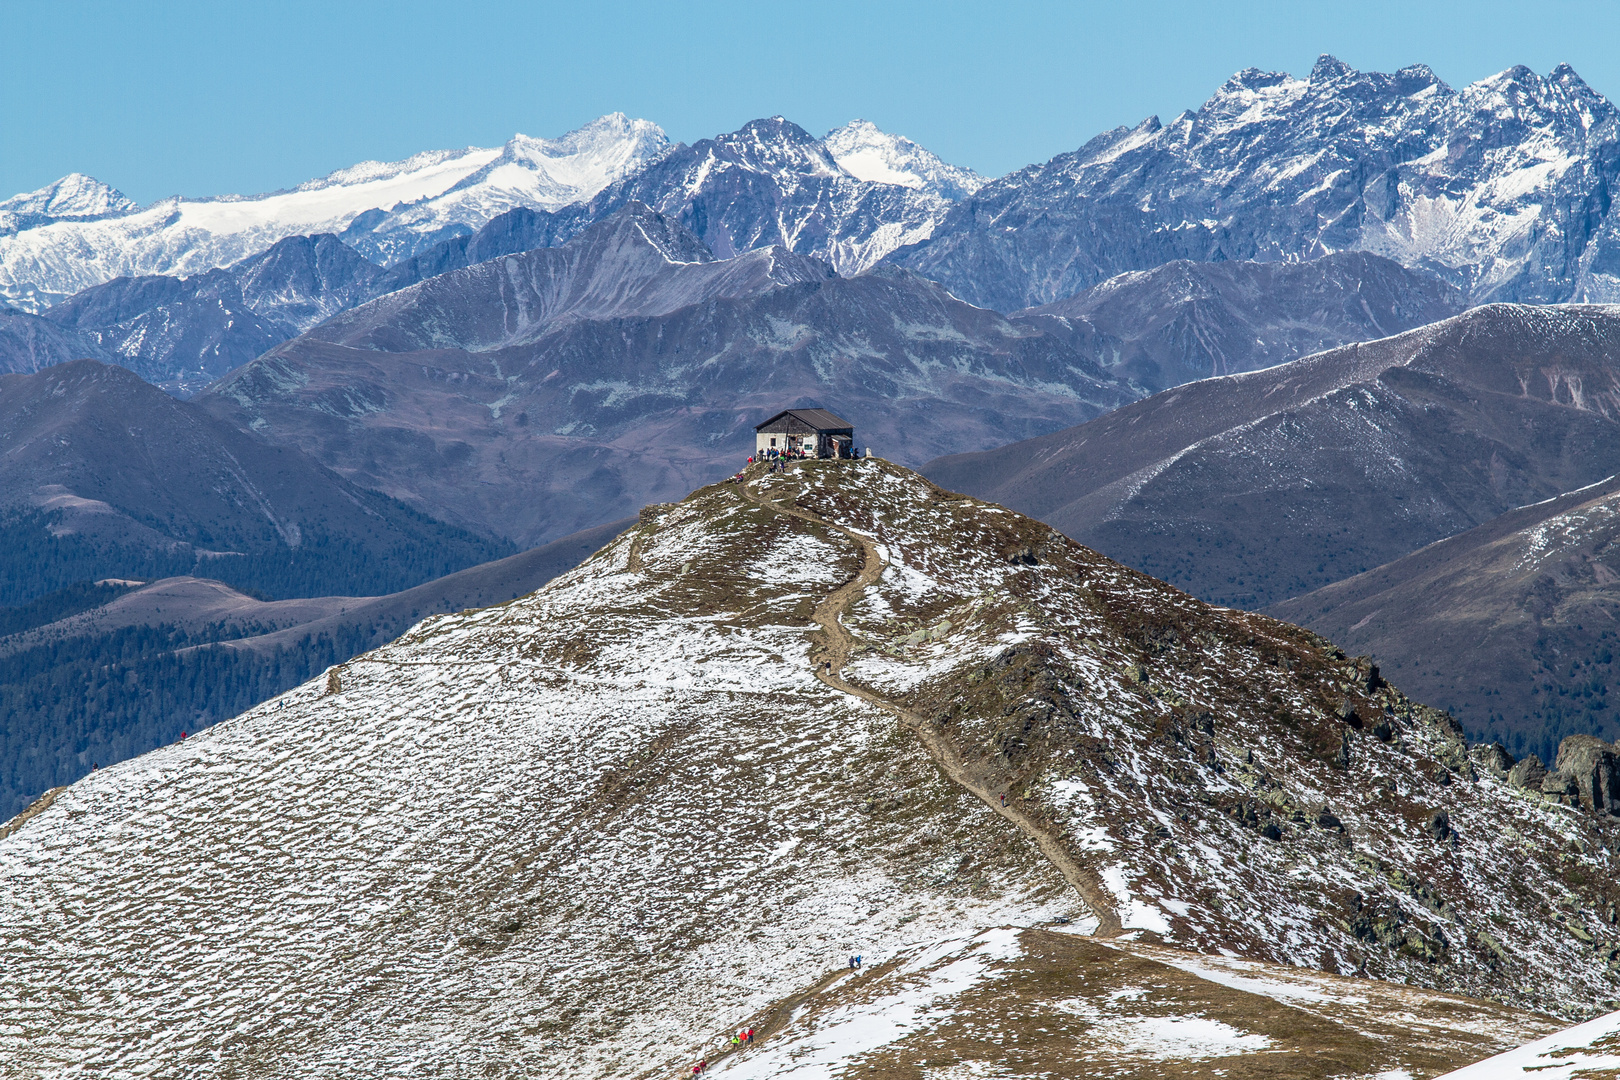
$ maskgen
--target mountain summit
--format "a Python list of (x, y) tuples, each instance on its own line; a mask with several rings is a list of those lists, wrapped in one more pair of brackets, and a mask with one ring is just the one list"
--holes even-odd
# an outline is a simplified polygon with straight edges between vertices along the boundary
[[(1160, 972), (1220, 953), (1405, 982), (1384, 1020), (1405, 1018), (1395, 1039), (1335, 1036), (1359, 1075), (1411, 1064), (1414, 1007), (1511, 1039), (1526, 1015), (1423, 991), (1443, 987), (1568, 1014), (1615, 996), (1612, 856), (1616, 825), (1578, 803), (1522, 799), (1471, 761), (1448, 717), (1407, 700), (1368, 665), (1285, 623), (1201, 604), (1001, 508), (953, 495), (894, 465), (871, 460), (764, 469), (659, 507), (582, 566), (515, 603), (427, 620), (401, 639), (230, 722), (52, 793), (0, 834), (0, 1060), (7, 1072), (64, 1072), (85, 1061), (137, 1074), (162, 1063), (196, 1076), (434, 1070), (636, 1076), (684, 1069), (744, 1024), (807, 1053), (851, 1053), (827, 1028), (790, 1034), (804, 1003), (837, 983), (874, 1008), (859, 979), (922, 979), (924, 1012), (892, 1014), (868, 1049), (991, 1061), (993, 1037), (951, 1026), (984, 1005), (978, 990), (1031, 964), (1071, 995), (1049, 1009), (1064, 1033), (1043, 1050), (1075, 1068), (1109, 1053), (1111, 987), (1085, 983), (1084, 957)], [(1276, 1015), (1275, 1003), (1220, 1025), (1213, 1055), (1322, 1052)], [(1155, 998), (1161, 1021), (1201, 1017), (1176, 990)], [(996, 999), (1005, 1008), (1044, 991), (1027, 979)], [(1092, 943), (1031, 929), (1038, 922), (1092, 934)], [(1357, 1002), (1391, 1001), (1369, 982)]]

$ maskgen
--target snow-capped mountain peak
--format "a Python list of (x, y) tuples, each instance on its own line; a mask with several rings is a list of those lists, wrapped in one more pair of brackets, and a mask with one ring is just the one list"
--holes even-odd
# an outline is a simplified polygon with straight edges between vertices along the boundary
[(748, 168), (783, 172), (812, 177), (836, 177), (844, 175), (844, 171), (826, 147), (798, 125), (779, 116), (750, 121), (736, 131), (716, 136), (712, 141), (716, 153)]
[[(1620, 295), (1620, 216), (1612, 215), (1608, 193), (1619, 179), (1620, 113), (1565, 64), (1542, 76), (1518, 66), (1457, 90), (1420, 64), (1391, 73), (1358, 70), (1324, 55), (1305, 79), (1250, 68), (1232, 75), (1204, 104), (1156, 131), (1106, 133), (1078, 150), (991, 182), (957, 208), (904, 263), (974, 303), (1000, 309), (1059, 299), (1121, 272), (1181, 259), (1309, 259), (1334, 251), (1361, 250), (1442, 275), (1475, 300), (1610, 300)], [(1037, 231), (1018, 226), (1039, 219)]]
[(953, 201), (975, 193), (987, 180), (970, 169), (950, 164), (909, 139), (885, 132), (869, 121), (857, 119), (828, 133), (823, 142), (830, 154), (845, 171), (861, 180), (892, 184), (927, 191)]
[(0, 202), (0, 233), (11, 232), (53, 220), (72, 219), (87, 219), (129, 212), (137, 209), (137, 204), (119, 191), (89, 176), (75, 172), (35, 191), (20, 194)]

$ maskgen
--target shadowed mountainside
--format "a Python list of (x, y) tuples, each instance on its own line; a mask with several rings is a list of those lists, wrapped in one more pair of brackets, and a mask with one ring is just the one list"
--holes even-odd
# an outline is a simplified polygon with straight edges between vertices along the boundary
[(1078, 427), (982, 453), (941, 458), (924, 467), (935, 481), (1037, 516), (1090, 546), (1213, 602), (1251, 608), (1265, 606), (1372, 568), (1506, 512), (1620, 472), (1620, 309), (1603, 306), (1538, 306), (1490, 305), (1395, 337), (1336, 349), (1271, 369), (1188, 384), (1131, 404)]
[(1514, 511), (1359, 575), (1272, 606), (1267, 613), (1316, 629), (1352, 651), (1372, 654), (1401, 685), (1456, 714), (1475, 739), (1501, 741), (1517, 755), (1532, 753), (1551, 764), (1564, 737), (1580, 733), (1615, 738), (1620, 729), (1608, 692), (1620, 673), (1614, 666), (1620, 632), (1620, 482), (1611, 480)]
[(1362, 253), (1339, 253), (1304, 262), (1172, 262), (1151, 270), (1120, 275), (1068, 299), (1017, 313), (1014, 319), (1033, 319), (1046, 332), (1069, 337), (1078, 348), (1089, 349), (1105, 368), (1148, 394), (1202, 378), (1262, 369), (1345, 344), (1388, 336), (1458, 314), (1464, 307), (1460, 291), (1430, 274), (1407, 269), (1388, 259)]
[(279, 597), (375, 594), (403, 589), (512, 551), (510, 546), (445, 524), (339, 477), (294, 446), (273, 443), (163, 393), (122, 368), (82, 359), (33, 374), (0, 376), (0, 600), (14, 605), (78, 582), (108, 578), (151, 579), (192, 573)]
[(1070, 346), (1029, 326), (960, 302), (932, 283), (888, 266), (853, 278), (838, 278), (823, 264), (775, 247), (719, 262), (681, 225), (636, 203), (562, 246), (488, 261), (375, 300), (275, 349), (199, 395), (198, 402), (226, 421), (305, 449), (346, 477), (464, 526), (531, 544), (634, 511), (736, 468), (753, 449), (751, 426), (783, 407), (823, 404), (857, 423), (857, 441), (899, 461), (920, 461), (960, 447), (986, 447), (1096, 414), (1130, 397), (1129, 391)]

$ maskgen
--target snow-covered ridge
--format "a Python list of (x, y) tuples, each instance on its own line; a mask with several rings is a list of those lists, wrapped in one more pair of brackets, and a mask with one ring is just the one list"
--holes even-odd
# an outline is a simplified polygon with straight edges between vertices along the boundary
[(61, 219), (84, 219), (131, 212), (138, 209), (138, 204), (115, 189), (83, 174), (71, 173), (50, 185), (0, 201), (0, 235), (14, 233), (20, 229)]
[(86, 177), (71, 177), (0, 204), (0, 296), (24, 298), (31, 291), (51, 301), (119, 276), (153, 274), (186, 276), (240, 261), (291, 235), (345, 231), (366, 215), (353, 246), (379, 262), (409, 254), (453, 231), (470, 232), (493, 216), (518, 205), (555, 209), (591, 198), (606, 185), (662, 154), (669, 142), (654, 124), (612, 113), (554, 141), (517, 135), (505, 147), (431, 151), (397, 162), (363, 162), (284, 191), (252, 196), (223, 196), (201, 199), (171, 197), (140, 210), (117, 192)]
[(1200, 106), (1161, 124), (1156, 117), (1102, 134), (1081, 148), (988, 183), (907, 263), (972, 302), (1004, 310), (1056, 301), (1113, 275), (1181, 259), (1306, 259), (1337, 251), (1368, 251), (1445, 277), (1477, 302), (1496, 299), (1541, 302), (1620, 297), (1620, 237), (1607, 193), (1619, 181), (1620, 113), (1564, 64), (1542, 76), (1521, 66), (1455, 90), (1421, 64), (1390, 73), (1359, 71), (1325, 55), (1305, 78), (1250, 69), (1236, 73)]

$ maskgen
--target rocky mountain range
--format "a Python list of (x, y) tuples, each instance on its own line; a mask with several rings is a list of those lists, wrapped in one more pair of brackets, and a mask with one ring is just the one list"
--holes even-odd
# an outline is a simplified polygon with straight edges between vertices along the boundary
[(867, 267), (900, 245), (924, 238), (950, 201), (983, 183), (971, 170), (949, 165), (914, 143), (859, 120), (818, 140), (778, 116), (690, 146), (670, 144), (658, 126), (612, 113), (554, 141), (517, 135), (502, 148), (428, 152), (394, 163), (365, 162), (282, 192), (256, 196), (166, 200), (142, 209), (114, 189), (77, 174), (0, 204), (0, 297), (35, 315), (72, 294), (117, 278), (160, 276), (186, 278), (239, 263), (288, 237), (332, 233), (373, 264), (393, 266), (441, 245), (469, 237), (508, 211), (567, 212), (554, 234), (564, 240), (631, 200), (645, 201), (681, 218), (722, 255), (778, 244), (852, 271)]
[(555, 238), (565, 240), (632, 200), (682, 221), (720, 257), (772, 245), (822, 259), (849, 275), (891, 256), (974, 303), (1006, 312), (1057, 302), (1118, 275), (1178, 261), (1299, 261), (1350, 250), (1377, 254), (1448, 280), (1470, 301), (1602, 301), (1620, 297), (1608, 195), (1616, 180), (1616, 111), (1564, 64), (1544, 76), (1519, 66), (1458, 90), (1419, 64), (1392, 74), (1358, 71), (1324, 55), (1306, 79), (1252, 69), (1237, 73), (1197, 110), (1100, 134), (1082, 148), (989, 182), (863, 120), (816, 138), (780, 116), (689, 145), (671, 145), (655, 125), (613, 113), (554, 141), (517, 136), (503, 148), (428, 152), (397, 163), (368, 162), (269, 196), (166, 200), (143, 210), (107, 186), (78, 175), (0, 203), (0, 292), (15, 306), (35, 313), (69, 295), (120, 276), (190, 276), (237, 262), (288, 236), (335, 232), (368, 260), (390, 265), (481, 228), (499, 214), (519, 208), (561, 215)]
[(1359, 71), (1324, 55), (1305, 79), (1252, 69), (1237, 73), (1201, 106), (1162, 124), (1157, 117), (1100, 134), (1081, 148), (992, 181), (955, 205), (927, 239), (898, 258), (973, 303), (1007, 311), (1056, 301), (1124, 271), (1147, 270), (1171, 261), (1286, 260), (1363, 250), (1434, 272), (1461, 288), (1470, 301), (1568, 302), (1620, 300), (1620, 249), (1609, 201), (1620, 167), (1616, 108), (1563, 64), (1544, 76), (1518, 66), (1458, 90), (1420, 64), (1391, 74)]
[(510, 545), (446, 525), (388, 498), (345, 481), (294, 446), (271, 443), (154, 388), (122, 368), (82, 359), (32, 374), (0, 377), (0, 604), (15, 605), (79, 582), (110, 578), (151, 579), (188, 573), (274, 596), (373, 595), (396, 591), (514, 551)]
[[(434, 1069), (483, 1074), (562, 1069), (581, 1077), (671, 1075), (706, 1057), (714, 1071), (773, 1078), (857, 1061), (875, 1076), (1018, 1059), (1060, 1074), (1148, 1075), (1171, 1043), (1209, 1075), (1260, 1056), (1311, 1075), (1428, 1074), (1535, 1036), (1616, 996), (1612, 801), (1602, 787), (1533, 798), (1469, 755), (1454, 725), (1314, 635), (1262, 616), (1208, 606), (1004, 509), (941, 491), (900, 467), (874, 460), (764, 469), (645, 512), (637, 527), (530, 598), (426, 621), (406, 635), (234, 720), (46, 795), (0, 833), (0, 1060), (11, 1073), (179, 1068), (197, 1076)], [(731, 1046), (728, 1033), (752, 1026), (754, 1043)]]
[(221, 420), (308, 451), (351, 480), (473, 529), (529, 546), (632, 512), (738, 468), (753, 448), (751, 427), (784, 406), (819, 402), (859, 417), (859, 443), (898, 461), (920, 462), (951, 448), (986, 447), (1094, 415), (1133, 396), (1089, 357), (1034, 327), (964, 303), (917, 275), (887, 266), (847, 279), (822, 262), (773, 247), (721, 261), (677, 221), (633, 202), (561, 247), (529, 251), (457, 270), (370, 302), (270, 351), (194, 399)]
[(1620, 583), (1620, 482), (1612, 479), (1514, 511), (1369, 571), (1273, 606), (1268, 613), (1314, 629), (1346, 648), (1374, 655), (1403, 686), (1465, 719), (1475, 738), (1500, 741), (1518, 755), (1532, 754), (1553, 763), (1559, 744), (1570, 735), (1620, 736), (1620, 727), (1607, 696), (1615, 681), (1614, 655), (1620, 635), (1612, 617)]
[(229, 267), (184, 278), (166, 275), (121, 278), (89, 288), (36, 315), (14, 308), (0, 308), (0, 370), (27, 372), (75, 358), (94, 358), (126, 367), (176, 396), (187, 397), (236, 368), (337, 313), (449, 270), (558, 242), (558, 221), (546, 212), (519, 208), (501, 214), (470, 235), (457, 235), (384, 269), (366, 260), (333, 234), (289, 237)]

